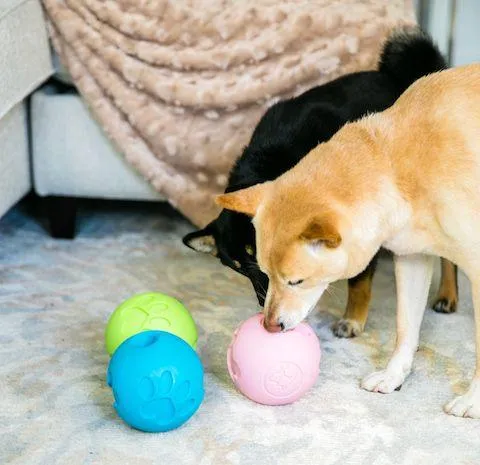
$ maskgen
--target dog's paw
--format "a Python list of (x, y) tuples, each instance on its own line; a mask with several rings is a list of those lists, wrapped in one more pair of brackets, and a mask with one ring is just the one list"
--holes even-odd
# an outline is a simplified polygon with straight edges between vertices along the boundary
[(451, 299), (447, 297), (438, 297), (435, 301), (432, 307), (433, 310), (438, 313), (452, 313), (456, 312), (457, 308), (457, 302), (455, 299)]
[(376, 392), (387, 394), (400, 389), (405, 379), (406, 375), (400, 372), (396, 372), (391, 370), (384, 370), (375, 372), (364, 378), (361, 383), (361, 387), (367, 391)]
[(354, 320), (346, 319), (341, 319), (333, 324), (332, 329), (334, 335), (340, 338), (351, 338), (360, 335), (363, 331), (363, 326), (358, 322)]
[(474, 380), (466, 394), (456, 397), (444, 407), (445, 412), (451, 415), (462, 417), (466, 417), (480, 419), (480, 381)]

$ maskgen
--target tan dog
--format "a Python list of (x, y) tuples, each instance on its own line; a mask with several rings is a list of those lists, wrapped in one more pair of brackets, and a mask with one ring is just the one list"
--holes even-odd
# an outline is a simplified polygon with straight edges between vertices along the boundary
[(410, 371), (419, 340), (419, 330), (426, 305), (433, 266), (433, 254), (444, 257), (461, 266), (472, 282), (476, 322), (477, 361), (475, 375), (469, 390), (446, 405), (445, 411), (454, 415), (480, 418), (480, 63), (432, 74), (414, 83), (390, 109), (345, 126), (329, 141), (312, 150), (298, 165), (275, 181), (218, 197), (218, 201), (223, 207), (251, 215), (256, 229), (258, 266), (271, 278), (265, 308), (266, 324), (271, 331), (280, 325), (286, 329), (292, 328), (305, 318), (330, 283), (358, 275), (382, 246), (394, 252), (397, 290), (397, 344), (392, 357), (385, 370), (372, 374), (363, 380), (362, 388), (387, 394), (401, 385)]

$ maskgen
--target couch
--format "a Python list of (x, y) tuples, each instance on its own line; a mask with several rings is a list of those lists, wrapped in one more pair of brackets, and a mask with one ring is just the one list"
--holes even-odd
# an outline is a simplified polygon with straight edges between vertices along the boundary
[(75, 226), (75, 198), (86, 197), (138, 200), (162, 200), (161, 196), (151, 188), (149, 184), (125, 163), (123, 158), (112, 146), (90, 115), (77, 93), (64, 83), (69, 81), (50, 47), (44, 14), (40, 0), (3, 0), (0, 5), (0, 120), (0, 217), (4, 214), (32, 189), (45, 200), (53, 237), (73, 238)]
[(0, 217), (24, 196), (31, 188), (31, 170), (29, 158), (28, 117), (27, 102), (28, 95), (50, 76), (53, 70), (48, 39), (42, 9), (38, 0), (3, 0), (0, 4), (0, 63)]
[(93, 118), (83, 101), (74, 89), (59, 82), (58, 76), (62, 76), (62, 70), (57, 67), (58, 74), (44, 86), (33, 94), (31, 100), (31, 119), (33, 187), (37, 195), (44, 197), (52, 236), (59, 238), (73, 238), (75, 233), (77, 198), (92, 198), (152, 201), (162, 200), (162, 196), (126, 162), (123, 156), (119, 154)]

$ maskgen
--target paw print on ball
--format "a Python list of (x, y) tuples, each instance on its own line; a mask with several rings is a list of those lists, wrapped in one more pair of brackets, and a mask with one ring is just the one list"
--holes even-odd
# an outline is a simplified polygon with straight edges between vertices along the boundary
[(138, 332), (153, 327), (158, 327), (167, 328), (172, 326), (167, 314), (169, 307), (163, 303), (157, 303), (150, 306), (145, 302), (143, 307), (137, 306), (123, 309), (122, 311), (124, 320), (122, 327), (122, 331), (133, 333)]
[(296, 391), (302, 384), (302, 371), (296, 364), (289, 362), (281, 362), (269, 370), (265, 376), (264, 385), (267, 392), (275, 397), (284, 397), (289, 395)]
[(134, 296), (122, 303), (112, 314), (107, 325), (105, 336), (107, 351), (111, 356), (124, 341), (138, 333), (151, 330), (159, 330), (171, 333), (186, 341), (192, 348), (196, 348), (198, 333), (192, 317), (182, 303), (172, 297), (159, 293), (147, 293)]
[(144, 377), (140, 382), (138, 388), (138, 393), (145, 403), (141, 406), (140, 415), (147, 420), (153, 420), (159, 425), (167, 425), (175, 419), (185, 415), (189, 415), (196, 405), (196, 401), (191, 394), (191, 386), (189, 381), (184, 381), (177, 385), (175, 382), (174, 376), (170, 370), (164, 370), (160, 376), (152, 376)]

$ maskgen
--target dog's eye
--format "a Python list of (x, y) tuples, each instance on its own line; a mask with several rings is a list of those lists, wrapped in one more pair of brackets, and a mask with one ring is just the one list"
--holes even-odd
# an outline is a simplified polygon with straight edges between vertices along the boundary
[(246, 245), (245, 250), (248, 255), (252, 256), (254, 255), (254, 251), (253, 246), (249, 245)]
[(300, 284), (304, 282), (304, 279), (298, 279), (300, 280), (292, 281), (288, 281), (288, 285), (293, 286), (299, 285)]
[(241, 268), (241, 263), (239, 261), (235, 260), (233, 260), (233, 262), (234, 266), (238, 269)]

